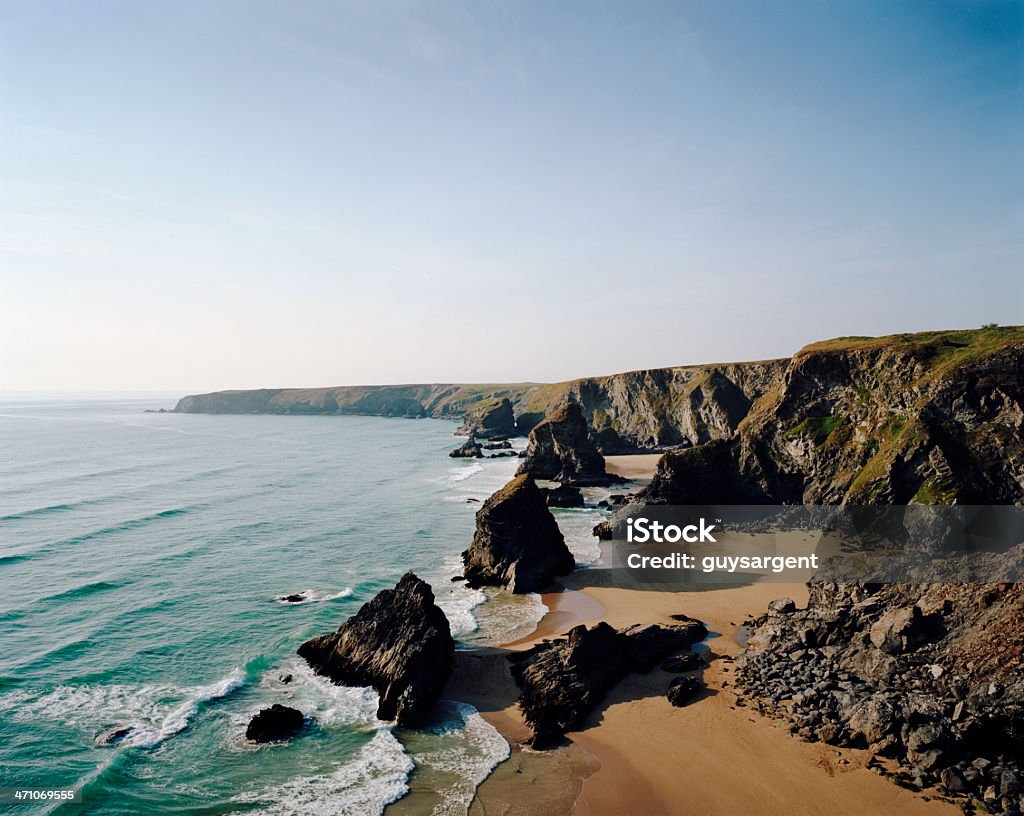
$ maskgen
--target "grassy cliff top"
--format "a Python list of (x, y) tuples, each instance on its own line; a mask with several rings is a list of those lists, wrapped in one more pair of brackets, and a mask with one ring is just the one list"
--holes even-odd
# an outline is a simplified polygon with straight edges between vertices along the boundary
[(841, 337), (810, 344), (801, 349), (798, 355), (815, 353), (881, 349), (886, 348), (926, 354), (953, 354), (966, 353), (972, 356), (981, 356), (1019, 342), (1024, 342), (1024, 326), (995, 326), (976, 329), (920, 332), (896, 334), (878, 337), (865, 337), (861, 336)]

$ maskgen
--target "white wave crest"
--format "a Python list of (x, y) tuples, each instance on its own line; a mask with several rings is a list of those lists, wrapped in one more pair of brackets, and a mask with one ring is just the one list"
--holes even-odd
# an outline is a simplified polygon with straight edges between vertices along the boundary
[(387, 805), (404, 795), (408, 790), (408, 778), (415, 765), (389, 728), (381, 728), (351, 761), (327, 774), (292, 779), (280, 786), (256, 792), (248, 792), (235, 797), (233, 801), (263, 805), (262, 809), (247, 812), (279, 816), (328, 816), (380, 816)]
[(225, 678), (211, 685), (186, 689), (155, 685), (100, 685), (62, 686), (42, 695), (23, 691), (0, 697), (0, 709), (13, 708), (13, 719), (17, 722), (28, 722), (38, 719), (61, 721), (83, 730), (105, 729), (97, 739), (99, 743), (151, 748), (187, 728), (198, 712), (201, 705), (228, 695), (246, 683), (246, 673), (239, 667)]
[[(289, 606), (297, 606), (312, 603), (328, 601), (351, 596), (353, 593), (352, 587), (346, 587), (338, 592), (324, 592), (312, 589), (306, 589), (293, 595), (283, 596), (279, 596), (274, 599), (279, 603)], [(293, 597), (298, 598), (298, 600), (288, 600)]]
[(464, 481), (484, 471), (484, 466), (474, 463), (472, 466), (453, 469), (452, 474), (449, 481), (454, 484)]

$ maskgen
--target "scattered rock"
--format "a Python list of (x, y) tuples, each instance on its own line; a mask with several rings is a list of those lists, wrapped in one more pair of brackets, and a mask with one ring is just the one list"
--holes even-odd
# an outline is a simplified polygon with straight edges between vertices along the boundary
[(549, 507), (559, 507), (564, 508), (581, 507), (584, 503), (584, 498), (581, 490), (577, 487), (570, 485), (562, 485), (557, 488), (550, 488), (544, 490), (546, 502)]
[(695, 698), (704, 687), (703, 682), (693, 676), (688, 675), (673, 679), (670, 684), (666, 695), (670, 703), (676, 707), (680, 707), (684, 706)]
[(449, 456), (453, 458), (483, 458), (482, 446), (472, 436), (464, 444), (450, 452)]
[(454, 647), (447, 618), (435, 602), (430, 586), (410, 572), (403, 576), (394, 589), (381, 591), (334, 633), (314, 638), (302, 644), (297, 652), (319, 673), (340, 684), (354, 686), (372, 686), (381, 696), (376, 716), (383, 720), (397, 720), (399, 725), (416, 725), (439, 696), (452, 671)]

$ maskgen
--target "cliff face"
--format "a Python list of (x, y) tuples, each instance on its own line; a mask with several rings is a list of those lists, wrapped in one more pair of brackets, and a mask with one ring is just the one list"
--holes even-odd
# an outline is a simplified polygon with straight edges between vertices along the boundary
[[(808, 346), (793, 357), (777, 385), (757, 399), (730, 439), (719, 445), (667, 455), (645, 496), (648, 501), (679, 502), (725, 501), (782, 503), (1020, 503), (1024, 498), (1024, 328), (1003, 328), (831, 341)], [(714, 466), (709, 473), (707, 462), (713, 457)]]
[[(408, 417), (466, 418), (460, 432), (489, 436), (488, 423), (494, 424), (495, 432), (506, 436), (513, 430), (523, 435), (567, 402), (578, 403), (598, 445), (607, 453), (665, 449), (731, 437), (754, 401), (780, 381), (786, 360), (656, 369), (550, 384), (441, 384), (225, 391), (182, 397), (175, 409), (176, 413), (210, 413), (350, 414)], [(517, 428), (510, 428), (504, 400), (511, 404)]]
[(568, 401), (578, 404), (599, 447), (606, 453), (658, 450), (701, 444), (713, 440), (731, 437), (756, 400), (780, 383), (787, 360), (780, 360), (644, 370), (536, 387), (523, 395), (519, 406), (520, 426), (530, 427)]

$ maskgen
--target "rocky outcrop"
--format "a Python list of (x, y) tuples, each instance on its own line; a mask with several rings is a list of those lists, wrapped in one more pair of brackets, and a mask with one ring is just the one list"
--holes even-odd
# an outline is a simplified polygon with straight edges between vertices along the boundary
[(631, 669), (642, 672), (648, 672), (670, 653), (688, 650), (691, 646), (704, 640), (709, 633), (701, 621), (687, 620), (686, 622), (668, 626), (656, 624), (637, 624), (620, 630), (619, 634), (628, 658)]
[[(683, 652), (673, 658), (688, 667), (676, 670), (687, 671), (704, 667), (700, 661), (691, 666), (686, 656), (694, 657), (688, 648), (708, 635), (706, 628), (698, 621), (682, 616), (684, 622), (667, 626), (655, 624), (634, 625), (617, 631), (604, 621), (589, 629), (581, 625), (572, 629), (563, 637), (543, 642), (526, 651), (511, 655), (513, 677), (521, 691), (519, 705), (533, 734), (530, 744), (539, 749), (556, 746), (567, 732), (575, 728), (602, 701), (609, 690), (630, 671), (648, 672), (670, 653)], [(688, 675), (686, 683), (700, 682)]]
[(448, 454), (452, 458), (483, 458), (482, 446), (471, 436), (464, 444), (453, 450)]
[(704, 686), (703, 682), (696, 677), (687, 675), (682, 677), (677, 678), (672, 681), (666, 693), (667, 698), (672, 705), (676, 707), (680, 707), (684, 706), (690, 702), (703, 690)]
[(609, 484), (612, 480), (606, 473), (604, 459), (591, 440), (587, 424), (578, 405), (574, 403), (566, 403), (530, 431), (526, 456), (517, 472), (538, 479), (552, 480), (577, 486)]
[(1024, 496), (1024, 329), (1008, 327), (956, 332), (938, 332), (877, 338), (847, 338), (808, 346), (792, 358), (779, 385), (756, 400), (730, 439), (668, 456), (642, 498), (656, 502), (685, 498), (688, 503), (747, 503), (868, 504), (945, 503), (978, 504), (1021, 503)]
[(456, 435), (474, 436), (482, 439), (507, 438), (516, 434), (516, 426), (511, 402), (507, 397), (474, 407), (466, 412), (462, 425), (455, 431)]
[(278, 704), (274, 704), (269, 708), (263, 709), (253, 716), (246, 730), (246, 739), (260, 743), (288, 740), (300, 732), (304, 725), (304, 716), (300, 710)]
[(327, 677), (336, 683), (352, 686), (372, 686), (380, 696), (377, 716), (383, 720), (396, 720), (401, 725), (417, 725), (439, 696), (452, 671), (454, 646), (447, 618), (436, 603), (430, 586), (410, 572), (403, 576), (394, 589), (381, 591), (334, 633), (314, 638), (302, 644), (297, 652), (312, 666), (316, 673)]
[(558, 507), (563, 508), (582, 507), (584, 504), (584, 498), (581, 490), (577, 487), (570, 485), (563, 484), (556, 488), (543, 489), (543, 492), (547, 503), (549, 507)]
[(476, 515), (476, 531), (471, 546), (461, 554), (465, 567), (464, 573), (468, 586), (498, 585), (517, 593), (541, 591), (556, 577), (573, 572), (575, 562), (553, 517), (547, 506), (544, 495), (530, 477), (521, 474), (488, 498)]
[(581, 625), (571, 629), (564, 638), (543, 643), (529, 651), (512, 656), (512, 674), (521, 691), (519, 705), (533, 734), (530, 744), (539, 749), (555, 746), (561, 741), (565, 733), (579, 724), (586, 715), (603, 700), (607, 691), (628, 672), (629, 659), (619, 634), (607, 623), (602, 622), (589, 629)]
[(842, 585), (812, 584), (808, 607), (797, 610), (791, 602), (774, 606), (751, 626), (747, 650), (738, 658), (740, 686), (761, 711), (790, 720), (790, 729), (802, 738), (864, 748), (899, 762), (896, 781), (917, 788), (939, 783), (953, 794), (973, 796), (991, 812), (1017, 814), (1020, 804), (1012, 790), (1022, 779), (1024, 752), (1024, 585), (944, 584)]

